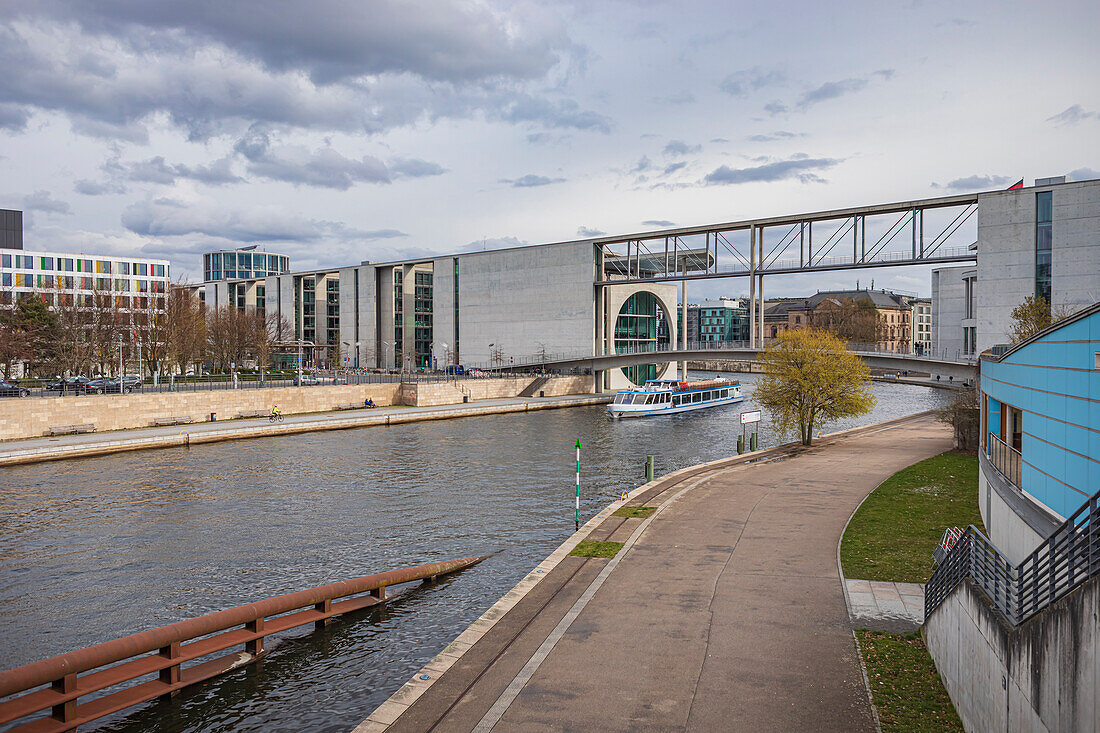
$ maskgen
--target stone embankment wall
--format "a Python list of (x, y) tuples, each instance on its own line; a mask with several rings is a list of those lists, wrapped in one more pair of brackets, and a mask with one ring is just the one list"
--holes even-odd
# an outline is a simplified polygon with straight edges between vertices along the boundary
[[(418, 406), (462, 403), (465, 395), (471, 402), (486, 399), (516, 397), (532, 381), (531, 377), (508, 377), (500, 379), (466, 380), (450, 383), (343, 385), (157, 393), (52, 397), (12, 398), (0, 400), (0, 440), (45, 436), (51, 427), (78, 424), (93, 424), (98, 432), (150, 426), (158, 419), (189, 416), (193, 422), (208, 421), (211, 413), (216, 413), (218, 420), (235, 419), (248, 412), (267, 411), (276, 403), (284, 414), (331, 411), (342, 405), (361, 405), (368, 396), (379, 406), (400, 404)], [(591, 377), (554, 377), (542, 388), (547, 396), (592, 393)]]
[(1095, 700), (1100, 696), (1100, 632), (1097, 621), (1100, 610), (1100, 578), (1093, 578), (1075, 591), (1017, 628), (1011, 628), (991, 609), (983, 595), (968, 582), (961, 583), (925, 622), (926, 643), (943, 681), (967, 731), (1003, 732), (1032, 731), (1096, 731), (1098, 722)]

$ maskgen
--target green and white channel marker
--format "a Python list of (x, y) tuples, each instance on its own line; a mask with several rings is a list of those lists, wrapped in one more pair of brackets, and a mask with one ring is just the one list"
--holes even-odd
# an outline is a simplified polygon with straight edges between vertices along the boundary
[(576, 487), (575, 522), (575, 531), (579, 531), (579, 508), (580, 486), (580, 454), (582, 446), (580, 439), (578, 438), (575, 443), (576, 455)]

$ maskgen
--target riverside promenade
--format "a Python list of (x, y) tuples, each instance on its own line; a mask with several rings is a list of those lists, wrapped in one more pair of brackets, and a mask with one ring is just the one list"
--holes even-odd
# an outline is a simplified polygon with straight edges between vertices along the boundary
[(288, 415), (280, 422), (272, 423), (267, 417), (196, 423), (161, 427), (127, 429), (96, 433), (10, 440), (0, 442), (0, 466), (23, 464), (146, 449), (185, 446), (214, 442), (319, 431), (390, 425), (412, 422), (581, 406), (606, 403), (612, 398), (607, 395), (574, 395), (554, 397), (525, 397), (481, 400), (468, 403), (419, 407), (389, 406), (364, 409)]
[[(837, 567), (837, 544), (849, 517), (865, 495), (898, 470), (951, 448), (951, 431), (927, 413), (824, 437), (810, 449), (783, 447), (677, 471), (631, 492), (625, 504), (659, 507), (648, 519), (614, 517), (617, 501), (592, 519), (355, 729), (357, 733), (378, 731), (715, 730), (821, 730), (874, 731), (876, 726)], [(567, 555), (582, 538), (626, 543), (612, 560)]]

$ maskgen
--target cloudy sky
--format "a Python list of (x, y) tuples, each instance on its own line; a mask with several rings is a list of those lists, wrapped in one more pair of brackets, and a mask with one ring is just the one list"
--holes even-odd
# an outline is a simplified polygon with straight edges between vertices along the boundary
[[(1006, 187), (1019, 179), (1068, 174), (1077, 179), (1100, 176), (1100, 5), (1094, 2), (714, 3), (651, 0), (584, 2), (177, 0), (0, 0), (0, 205), (26, 211), (25, 247), (168, 257), (177, 276), (201, 277), (199, 252), (254, 242), (289, 254), (296, 269), (689, 225)], [(775, 278), (768, 295), (793, 294), (862, 280), (928, 293), (927, 270)], [(738, 280), (700, 286), (701, 294), (737, 293), (747, 287)]]

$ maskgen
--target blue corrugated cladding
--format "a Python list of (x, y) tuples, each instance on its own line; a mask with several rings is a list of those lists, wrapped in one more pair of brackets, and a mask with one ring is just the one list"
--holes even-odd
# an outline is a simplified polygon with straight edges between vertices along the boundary
[(1079, 507), (1086, 497), (1100, 489), (1100, 373), (1095, 368), (1095, 354), (1100, 351), (1100, 313), (1096, 313), (1051, 332), (997, 362), (982, 362), (982, 392), (989, 397), (988, 431), (1000, 433), (1000, 401), (1022, 410), (1022, 489), (1062, 516), (1067, 516)]

